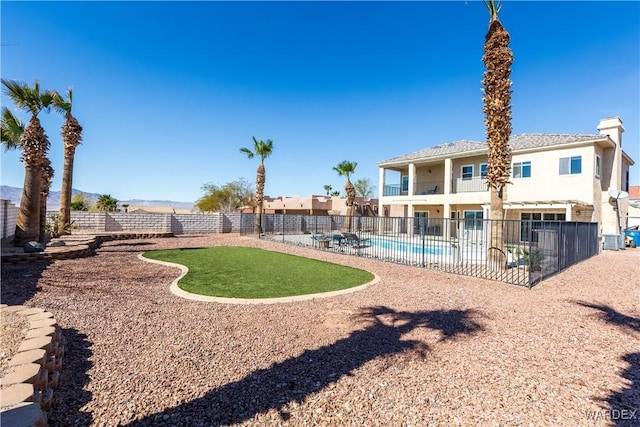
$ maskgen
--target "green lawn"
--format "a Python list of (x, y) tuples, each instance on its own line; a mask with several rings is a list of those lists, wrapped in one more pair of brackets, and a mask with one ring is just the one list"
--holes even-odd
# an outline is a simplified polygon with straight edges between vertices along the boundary
[(372, 281), (375, 275), (363, 270), (296, 256), (254, 248), (221, 246), (208, 248), (164, 250), (145, 252), (144, 257), (151, 259), (175, 263), (186, 266), (190, 271), (184, 276), (177, 285), (185, 291), (202, 295), (235, 298), (272, 298), (311, 294), (340, 290), (361, 285)]

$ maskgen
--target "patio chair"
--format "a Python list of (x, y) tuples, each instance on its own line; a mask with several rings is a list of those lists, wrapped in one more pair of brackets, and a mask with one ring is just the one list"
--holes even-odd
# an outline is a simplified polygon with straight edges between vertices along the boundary
[(370, 239), (368, 238), (362, 238), (358, 237), (355, 233), (343, 233), (344, 239), (346, 244), (349, 245), (356, 247), (362, 247), (368, 243), (369, 243)]

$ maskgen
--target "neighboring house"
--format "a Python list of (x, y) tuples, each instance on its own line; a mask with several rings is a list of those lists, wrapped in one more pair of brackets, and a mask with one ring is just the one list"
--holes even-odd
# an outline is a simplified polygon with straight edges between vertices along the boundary
[[(345, 215), (347, 211), (346, 206), (346, 198), (315, 195), (310, 195), (305, 197), (295, 196), (288, 197), (282, 196), (274, 198), (265, 195), (263, 203), (263, 212), (269, 214), (288, 214), (311, 215)], [(352, 214), (355, 216), (377, 216), (378, 199), (365, 199), (357, 196)], [(241, 212), (245, 213), (249, 213), (253, 212), (253, 207), (242, 208)]]
[[(629, 191), (629, 168), (635, 163), (622, 149), (622, 135), (624, 128), (619, 117), (601, 119), (598, 126), (599, 134), (529, 134), (513, 135), (510, 140), (512, 155), (512, 184), (506, 187), (504, 200), (505, 218), (519, 220), (551, 220), (597, 222), (601, 224), (600, 234), (619, 234), (624, 227), (628, 209), (628, 199), (613, 200), (609, 193), (615, 190)], [(488, 149), (486, 143), (473, 141), (459, 141), (440, 145), (379, 162), (379, 211), (386, 216), (480, 219), (489, 217), (490, 197), (485, 180), (488, 163)], [(448, 233), (454, 238), (456, 230), (443, 231), (444, 236)]]
[(628, 191), (629, 195), (629, 209), (628, 214), (627, 227), (640, 226), (640, 185), (636, 185), (634, 186), (630, 186)]

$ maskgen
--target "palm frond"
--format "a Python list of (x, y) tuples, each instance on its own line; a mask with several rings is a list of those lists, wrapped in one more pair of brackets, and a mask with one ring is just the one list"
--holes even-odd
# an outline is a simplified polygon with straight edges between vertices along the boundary
[(25, 126), (6, 106), (2, 108), (1, 127), (1, 140), (5, 151), (21, 148), (21, 144), (20, 139), (25, 129)]
[(241, 147), (243, 148), (240, 148), (240, 152), (246, 154), (249, 159), (253, 158), (255, 154), (252, 151), (245, 147)]
[(490, 22), (494, 22), (493, 21), (498, 19), (498, 15), (502, 6), (502, 0), (483, 0), (484, 3), (488, 10), (490, 14)]

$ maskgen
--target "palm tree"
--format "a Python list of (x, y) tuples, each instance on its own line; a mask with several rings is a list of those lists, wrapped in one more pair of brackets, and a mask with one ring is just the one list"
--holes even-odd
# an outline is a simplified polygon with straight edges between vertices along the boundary
[(25, 176), (22, 195), (17, 219), (14, 243), (18, 246), (32, 240), (38, 240), (40, 229), (40, 208), (41, 172), (45, 164), (50, 143), (37, 115), (43, 110), (49, 110), (53, 100), (53, 92), (47, 91), (41, 93), (39, 83), (36, 79), (33, 88), (23, 82), (1, 79), (5, 94), (10, 97), (13, 103), (19, 108), (32, 114), (29, 123), (20, 137), (20, 146), (22, 150), (22, 155), (21, 159), (25, 166)]
[(324, 185), (324, 187), (323, 187), (326, 192), (326, 195), (329, 196), (332, 190), (332, 186), (330, 185)]
[(96, 202), (96, 207), (99, 211), (110, 212), (115, 212), (117, 209), (118, 200), (114, 198), (108, 194), (104, 194), (99, 196)]
[(257, 169), (256, 182), (256, 199), (257, 213), (255, 223), (255, 230), (258, 234), (262, 234), (261, 219), (263, 208), (264, 190), (266, 179), (264, 160), (272, 154), (273, 148), (273, 141), (269, 139), (265, 141), (256, 139), (254, 135), (253, 139), (254, 145), (254, 149), (253, 151), (245, 147), (241, 148), (240, 151), (245, 154), (250, 160), (255, 156), (259, 157), (260, 163)]
[[(487, 182), (490, 192), (490, 219), (495, 220), (492, 225), (490, 248), (503, 249), (504, 245), (503, 239), (504, 199), (506, 195), (506, 185), (509, 184), (511, 156), (509, 141), (512, 129), (511, 122), (511, 89), (512, 83), (510, 79), (511, 69), (514, 59), (513, 54), (509, 46), (510, 36), (499, 20), (498, 15), (502, 5), (502, 0), (483, 0), (490, 14), (489, 28), (485, 38), (483, 61), (486, 68), (483, 80), (484, 92), (483, 96), (487, 144), (489, 148)], [(499, 258), (500, 251), (489, 251), (494, 259), (490, 259), (494, 266), (503, 265)]]
[(350, 180), (351, 175), (354, 173), (358, 163), (345, 160), (333, 168), (340, 176), (345, 176), (346, 178), (345, 191), (347, 196), (346, 201), (347, 210), (346, 215), (345, 226), (344, 224), (345, 231), (351, 231), (351, 218), (353, 211), (353, 207), (356, 196), (356, 192), (354, 187)]
[(61, 129), (61, 134), (64, 145), (64, 160), (60, 201), (60, 210), (59, 215), (60, 229), (63, 230), (71, 221), (70, 217), (72, 190), (73, 171), (75, 151), (77, 147), (82, 141), (82, 127), (77, 120), (72, 114), (72, 105), (73, 89), (68, 87), (65, 100), (58, 92), (54, 98), (54, 108), (60, 113), (65, 115), (65, 122)]

